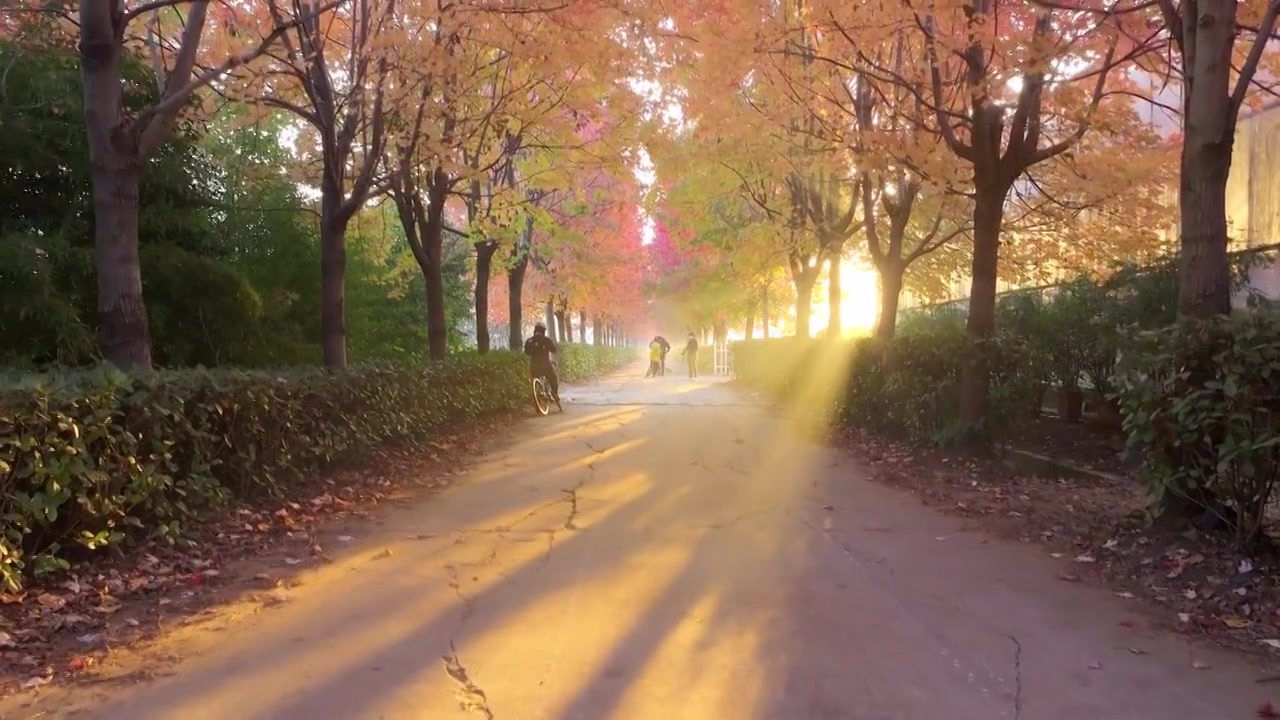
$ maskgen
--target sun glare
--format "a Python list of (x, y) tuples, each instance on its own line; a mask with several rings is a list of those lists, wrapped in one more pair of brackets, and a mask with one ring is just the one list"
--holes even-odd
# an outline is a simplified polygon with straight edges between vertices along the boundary
[[(859, 263), (846, 261), (841, 266), (842, 299), (840, 304), (841, 312), (842, 336), (867, 335), (874, 327), (878, 311), (879, 297), (876, 273)], [(812, 332), (816, 335), (826, 329), (830, 315), (825, 282), (815, 289), (811, 320)]]

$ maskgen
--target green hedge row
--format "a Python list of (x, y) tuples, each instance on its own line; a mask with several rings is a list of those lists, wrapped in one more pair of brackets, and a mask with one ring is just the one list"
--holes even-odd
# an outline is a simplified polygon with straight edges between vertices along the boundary
[[(520, 409), (529, 403), (527, 358), (513, 352), (455, 356), (442, 363), (356, 367), (339, 373), (311, 370), (279, 372), (221, 370), (163, 372), (139, 378), (104, 370), (28, 381), (0, 389), (0, 585), (19, 588), (25, 575), (67, 568), (70, 560), (86, 551), (157, 533), (173, 539), (183, 534), (192, 521), (232, 500), (280, 494), (321, 468), (386, 443), (420, 441), (447, 427), (460, 427), (488, 416)], [(559, 357), (565, 381), (574, 382), (632, 359), (634, 350), (566, 346)]]
[[(1047, 383), (1070, 387), (1077, 377), (1087, 380), (1097, 393), (1118, 405), (1130, 449), (1142, 457), (1156, 512), (1171, 512), (1230, 530), (1242, 547), (1263, 538), (1269, 504), (1274, 500), (1280, 475), (1280, 307), (1258, 300), (1253, 308), (1208, 321), (1183, 321), (1145, 330), (1138, 321), (1121, 328), (1096, 328), (1095, 318), (1104, 310), (1113, 318), (1126, 311), (1123, 296), (1111, 300), (1123, 307), (1107, 310), (1101, 294), (1090, 300), (1097, 313), (1071, 311), (1076, 323), (1061, 321), (1029, 302), (1017, 304), (1023, 323), (1009, 321), (985, 350), (992, 375), (986, 430), (992, 438), (1034, 414)], [(774, 396), (828, 407), (812, 407), (815, 415), (831, 410), (834, 422), (920, 443), (946, 443), (958, 429), (958, 384), (961, 370), (974, 348), (965, 340), (961, 315), (944, 313), (914, 318), (894, 340), (861, 339), (849, 342), (785, 339), (737, 343), (734, 347), (735, 370), (741, 380)], [(1057, 312), (1080, 300), (1083, 290), (1069, 287)], [(1054, 335), (1042, 329), (1060, 321), (1061, 331)], [(1051, 335), (1063, 349), (1052, 349)]]
[(639, 351), (635, 348), (627, 347), (603, 347), (579, 344), (565, 343), (560, 345), (557, 359), (559, 375), (562, 382), (573, 383), (606, 372), (612, 371), (637, 359)]
[(833, 421), (916, 442), (946, 443), (960, 436), (958, 405), (960, 372), (973, 352), (985, 352), (992, 377), (988, 431), (994, 433), (1031, 415), (1043, 392), (1036, 374), (1026, 372), (1028, 349), (1017, 337), (1002, 334), (980, 351), (966, 341), (962, 328), (926, 334), (907, 334), (889, 341), (866, 337), (849, 341), (787, 338), (740, 342), (733, 345), (735, 373), (746, 383), (780, 399), (798, 398), (807, 403), (827, 402), (830, 406), (814, 410), (833, 412)]

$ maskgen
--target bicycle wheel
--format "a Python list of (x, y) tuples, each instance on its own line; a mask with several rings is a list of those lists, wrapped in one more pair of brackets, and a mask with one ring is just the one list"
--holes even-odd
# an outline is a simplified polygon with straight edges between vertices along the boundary
[(532, 383), (534, 406), (536, 412), (540, 415), (544, 416), (549, 414), (551, 403), (550, 394), (548, 390), (546, 382), (543, 378), (539, 377), (534, 379)]

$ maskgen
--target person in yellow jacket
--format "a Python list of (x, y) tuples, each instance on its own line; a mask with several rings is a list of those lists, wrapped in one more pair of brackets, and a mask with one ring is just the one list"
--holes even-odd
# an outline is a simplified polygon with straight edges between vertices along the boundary
[(656, 336), (649, 344), (649, 350), (650, 364), (645, 376), (646, 379), (661, 374), (661, 368), (662, 353), (663, 345)]

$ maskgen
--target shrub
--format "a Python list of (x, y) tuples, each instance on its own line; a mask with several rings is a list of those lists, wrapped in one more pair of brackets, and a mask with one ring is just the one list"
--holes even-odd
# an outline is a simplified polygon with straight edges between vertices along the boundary
[(612, 371), (633, 361), (638, 357), (638, 349), (629, 347), (609, 347), (567, 343), (559, 345), (558, 370), (561, 380), (565, 382), (577, 382), (598, 374)]
[(1031, 360), (1028, 345), (1015, 335), (1004, 333), (979, 346), (971, 342), (961, 330), (945, 326), (935, 333), (916, 332), (889, 340), (868, 339), (857, 341), (842, 415), (847, 423), (917, 443), (949, 444), (961, 438), (967, 429), (959, 417), (959, 389), (962, 370), (975, 353), (983, 353), (991, 376), (987, 416), (981, 431), (988, 438), (996, 438), (1031, 414), (1041, 397), (1042, 377)]
[(191, 520), (231, 499), (280, 494), (324, 465), (388, 442), (420, 440), (445, 427), (462, 425), (492, 414), (520, 408), (528, 399), (523, 357), (510, 353), (460, 356), (429, 366), (367, 366), (336, 373), (313, 370), (278, 373), (235, 371), (176, 371), (135, 378), (105, 370), (37, 380), (0, 390), (0, 583), (14, 589), (21, 583), (21, 574), (65, 568), (74, 549), (93, 550), (150, 532), (177, 539)]
[(1147, 478), (1160, 509), (1198, 504), (1231, 527), (1239, 544), (1248, 544), (1260, 537), (1266, 505), (1272, 494), (1280, 466), (1280, 312), (1258, 311), (1205, 321), (1189, 321), (1136, 335), (1125, 347), (1116, 381), (1129, 447), (1143, 453)]
[(847, 343), (829, 343), (825, 340), (792, 337), (734, 342), (731, 347), (735, 375), (743, 383), (772, 397), (781, 398), (794, 395), (801, 384), (821, 361), (840, 348), (847, 347)]
[(889, 340), (870, 338), (836, 342), (794, 338), (736, 343), (734, 347), (735, 369), (739, 378), (745, 383), (775, 397), (810, 403), (831, 402), (831, 407), (814, 408), (815, 413), (833, 410), (835, 423), (866, 429), (915, 442), (947, 443), (961, 436), (959, 416), (959, 377), (965, 361), (975, 352), (985, 352), (992, 375), (989, 419), (985, 432), (996, 434), (1029, 415), (1039, 397), (1039, 375), (1027, 372), (1027, 345), (1011, 335), (1002, 335), (979, 348), (968, 341), (962, 327), (943, 318), (934, 332), (927, 332), (927, 324), (917, 323), (911, 332)]

